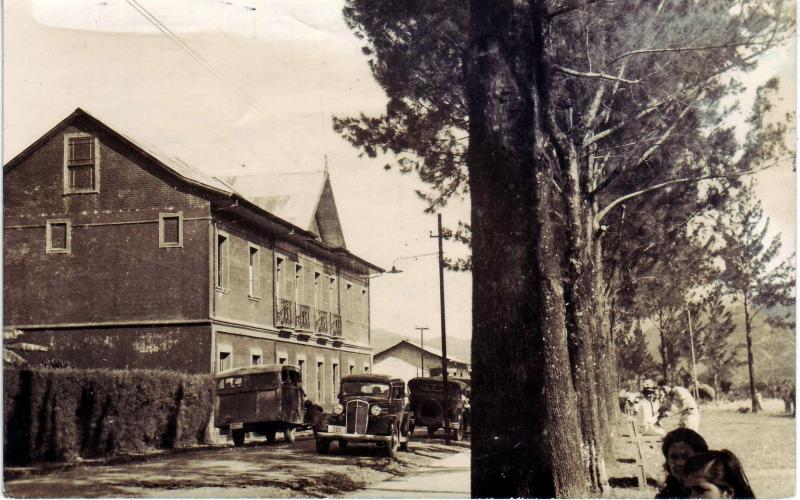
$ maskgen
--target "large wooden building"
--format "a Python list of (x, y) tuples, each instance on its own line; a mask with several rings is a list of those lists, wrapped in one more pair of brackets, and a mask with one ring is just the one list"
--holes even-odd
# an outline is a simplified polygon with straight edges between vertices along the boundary
[(169, 157), (78, 109), (4, 166), (4, 325), (24, 331), (26, 341), (47, 345), (49, 352), (32, 355), (64, 361), (76, 367), (149, 368), (208, 373), (251, 364), (288, 363), (301, 367), (309, 397), (327, 406), (335, 400), (337, 383), (342, 374), (371, 371), (369, 274), (382, 270), (347, 251), (327, 172), (223, 178), (209, 177), (177, 158)]

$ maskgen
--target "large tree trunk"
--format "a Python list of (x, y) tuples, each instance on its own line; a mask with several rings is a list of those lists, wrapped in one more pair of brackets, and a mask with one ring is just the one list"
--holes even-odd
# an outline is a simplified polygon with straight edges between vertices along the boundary
[(537, 41), (531, 36), (539, 27), (535, 5), (509, 1), (486, 2), (472, 1), (472, 32), (467, 67), (470, 145), (468, 155), (472, 208), (474, 410), (473, 414), (472, 495), (478, 497), (579, 497), (587, 495), (580, 455), (580, 431), (576, 409), (576, 397), (571, 385), (566, 337), (563, 295), (556, 242), (551, 219), (551, 169), (536, 155), (533, 93), (535, 83), (532, 53)]
[(599, 234), (594, 240), (592, 247), (594, 263), (592, 270), (593, 274), (593, 306), (595, 321), (595, 349), (598, 372), (599, 395), (601, 404), (601, 426), (604, 432), (605, 444), (605, 455), (607, 463), (614, 458), (614, 441), (617, 434), (617, 419), (619, 414), (618, 393), (619, 389), (617, 381), (616, 366), (616, 347), (613, 341), (608, 305), (605, 292), (606, 286), (603, 276), (602, 238)]
[(593, 257), (591, 253), (592, 227), (587, 205), (583, 202), (579, 159), (574, 147), (562, 143), (567, 149), (563, 163), (564, 192), (566, 213), (566, 237), (565, 262), (568, 277), (565, 288), (566, 322), (573, 381), (577, 395), (583, 442), (583, 452), (587, 475), (592, 493), (600, 493), (607, 486), (608, 480), (605, 469), (605, 440), (600, 413), (599, 381), (594, 339), (595, 327), (593, 319)]
[(752, 341), (751, 320), (749, 312), (748, 295), (745, 290), (743, 303), (745, 318), (745, 326), (747, 353), (749, 380), (749, 387), (750, 391), (752, 412), (757, 414), (759, 407), (756, 395), (756, 391), (754, 369), (754, 360), (752, 346)]

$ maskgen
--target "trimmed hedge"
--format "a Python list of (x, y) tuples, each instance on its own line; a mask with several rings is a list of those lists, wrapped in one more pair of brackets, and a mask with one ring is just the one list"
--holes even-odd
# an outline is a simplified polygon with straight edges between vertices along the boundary
[(205, 442), (207, 428), (213, 413), (214, 387), (212, 376), (149, 370), (92, 370), (39, 368), (35, 369), (4, 369), (4, 459), (7, 464), (24, 464), (41, 461), (73, 460), (78, 457), (90, 458), (142, 451), (154, 448), (172, 448)]

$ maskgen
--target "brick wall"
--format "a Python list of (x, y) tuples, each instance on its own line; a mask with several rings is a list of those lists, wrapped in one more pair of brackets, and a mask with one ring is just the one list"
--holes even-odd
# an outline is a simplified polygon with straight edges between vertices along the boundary
[[(86, 132), (99, 137), (99, 193), (65, 195), (63, 187), (64, 133), (54, 136), (4, 176), (4, 323), (8, 325), (31, 325), (121, 321), (201, 319), (208, 317), (209, 269), (209, 203), (109, 135), (103, 133), (87, 121), (79, 119), (65, 129), (63, 133)], [(46, 254), (45, 249), (45, 226), (49, 219), (68, 219), (72, 226), (70, 254)], [(183, 213), (183, 248), (159, 248), (159, 213)]]

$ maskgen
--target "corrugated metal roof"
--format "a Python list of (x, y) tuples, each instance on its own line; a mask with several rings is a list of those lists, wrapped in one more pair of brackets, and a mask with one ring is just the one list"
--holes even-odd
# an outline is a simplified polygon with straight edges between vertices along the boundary
[(219, 178), (227, 185), (241, 195), (261, 208), (303, 229), (311, 231), (316, 210), (327, 175), (324, 171), (296, 173), (273, 173), (236, 176), (225, 176)]

